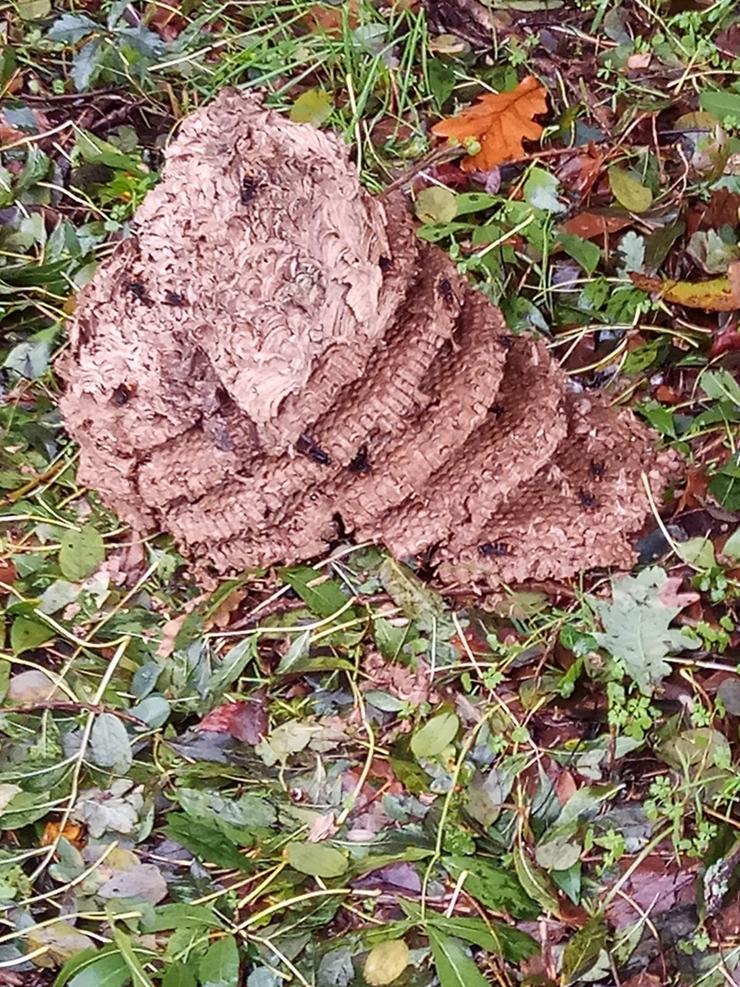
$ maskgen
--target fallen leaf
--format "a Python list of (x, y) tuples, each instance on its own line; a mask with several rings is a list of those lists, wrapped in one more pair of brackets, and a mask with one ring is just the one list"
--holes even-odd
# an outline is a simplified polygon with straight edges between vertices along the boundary
[(5, 595), (8, 591), (5, 586), (13, 583), (17, 576), (15, 568), (11, 560), (2, 560), (0, 563), (0, 594)]
[(594, 605), (604, 627), (604, 632), (594, 634), (597, 642), (615, 658), (622, 662), (626, 671), (644, 694), (650, 694), (652, 690), (671, 670), (666, 658), (675, 652), (698, 647), (700, 642), (688, 636), (684, 630), (668, 626), (673, 619), (689, 601), (690, 594), (677, 594), (675, 581), (669, 579), (661, 568), (656, 566), (642, 571), (636, 576), (626, 576), (612, 580), (612, 601), (594, 600)]
[(363, 974), (366, 983), (374, 987), (384, 987), (397, 979), (407, 967), (410, 961), (410, 951), (403, 938), (380, 943), (373, 948), (368, 955), (364, 965)]
[(97, 894), (104, 899), (135, 898), (144, 900), (155, 905), (167, 896), (167, 885), (158, 867), (152, 864), (138, 864), (130, 870), (116, 873), (98, 889)]
[(630, 277), (635, 285), (642, 290), (658, 293), (662, 300), (692, 308), (697, 308), (707, 311), (733, 311), (740, 308), (740, 260), (730, 265), (728, 269), (728, 276), (700, 282), (665, 280), (630, 271)]
[(641, 213), (646, 211), (652, 203), (653, 197), (651, 190), (640, 182), (635, 176), (625, 169), (613, 165), (608, 171), (609, 182), (611, 190), (618, 202), (632, 213)]
[(444, 224), (452, 221), (457, 214), (457, 199), (455, 194), (448, 189), (434, 186), (421, 190), (416, 197), (415, 204), (415, 211), (418, 218), (425, 224)]
[(480, 150), (462, 161), (463, 171), (487, 171), (504, 162), (520, 159), (524, 156), (523, 140), (537, 140), (545, 128), (533, 120), (534, 116), (547, 112), (547, 90), (534, 77), (528, 76), (512, 91), (481, 96), (476, 104), (449, 118), (444, 119), (433, 126), (432, 131), (434, 135), (458, 140), (475, 139), (480, 143)]
[(308, 124), (318, 127), (330, 117), (334, 106), (331, 94), (322, 89), (310, 89), (301, 94), (294, 103), (290, 112), (290, 118), (293, 122)]
[(565, 233), (578, 236), (586, 240), (601, 239), (607, 234), (617, 232), (633, 223), (633, 218), (629, 215), (617, 215), (586, 211), (569, 218), (561, 227)]
[(40, 842), (42, 846), (52, 845), (61, 837), (65, 838), (69, 843), (78, 848), (84, 847), (84, 827), (79, 823), (68, 821), (62, 826), (60, 822), (54, 821), (50, 821), (46, 823)]
[(227, 733), (239, 741), (255, 746), (268, 733), (269, 725), (267, 710), (267, 695), (260, 691), (248, 700), (224, 704), (209, 712), (197, 726), (196, 730)]
[(28, 670), (13, 676), (10, 680), (7, 692), (8, 701), (22, 703), (31, 703), (37, 701), (47, 701), (54, 697), (56, 687), (50, 678), (41, 670)]

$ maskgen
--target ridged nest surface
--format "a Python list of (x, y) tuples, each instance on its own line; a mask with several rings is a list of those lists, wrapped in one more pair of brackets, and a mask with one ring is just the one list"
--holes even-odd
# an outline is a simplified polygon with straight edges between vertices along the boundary
[(344, 146), (333, 136), (288, 121), (251, 96), (224, 90), (214, 102), (185, 119), (167, 153), (164, 176), (136, 213), (134, 229), (81, 292), (67, 350), (59, 365), (66, 386), (61, 406), (69, 430), (80, 446), (80, 480), (99, 491), (107, 503), (138, 531), (169, 530), (203, 577), (321, 555), (340, 534), (384, 544), (400, 558), (430, 552), (444, 581), (473, 585), (567, 577), (584, 568), (632, 564), (631, 538), (650, 511), (642, 473), (657, 497), (676, 465), (670, 453), (656, 451), (652, 434), (627, 410), (616, 410), (596, 394), (573, 393), (541, 340), (508, 334), (499, 310), (466, 282), (440, 248), (418, 241), (402, 196), (372, 197), (362, 189)]

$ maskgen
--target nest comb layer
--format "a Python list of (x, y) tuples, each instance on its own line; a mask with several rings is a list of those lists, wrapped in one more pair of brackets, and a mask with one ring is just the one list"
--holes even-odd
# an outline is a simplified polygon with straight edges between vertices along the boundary
[(564, 377), (540, 341), (507, 335), (500, 312), (460, 277), (442, 250), (416, 240), (402, 197), (372, 198), (362, 190), (344, 147), (332, 136), (288, 122), (251, 97), (225, 90), (211, 105), (186, 118), (168, 151), (164, 177), (137, 212), (134, 229), (81, 292), (68, 350), (59, 364), (66, 386), (61, 407), (70, 432), (81, 446), (80, 476), (137, 530), (170, 530), (204, 576), (320, 555), (340, 533), (384, 543), (401, 557), (432, 550), (445, 580), (494, 586), (503, 581), (568, 576), (583, 568), (632, 562), (630, 539), (650, 509), (639, 474), (645, 471), (656, 494), (676, 465), (668, 454), (655, 452), (651, 435), (629, 412), (612, 410), (599, 397), (567, 394)]

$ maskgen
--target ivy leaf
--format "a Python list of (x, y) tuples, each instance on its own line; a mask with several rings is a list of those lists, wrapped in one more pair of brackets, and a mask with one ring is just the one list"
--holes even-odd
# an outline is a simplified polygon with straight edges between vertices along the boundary
[(636, 576), (627, 576), (612, 580), (612, 601), (592, 601), (604, 628), (604, 632), (594, 634), (597, 643), (622, 662), (626, 671), (644, 694), (649, 695), (653, 689), (670, 671), (670, 666), (665, 659), (675, 652), (698, 647), (699, 643), (682, 630), (669, 628), (670, 623), (686, 604), (685, 600), (679, 600), (676, 606), (670, 598), (670, 585), (666, 573), (658, 566), (643, 571)]

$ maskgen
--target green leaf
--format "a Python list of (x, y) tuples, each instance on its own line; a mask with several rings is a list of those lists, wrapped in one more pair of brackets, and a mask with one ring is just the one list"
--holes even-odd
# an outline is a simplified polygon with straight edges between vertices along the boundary
[(522, 845), (517, 845), (513, 854), (515, 872), (525, 892), (540, 905), (544, 912), (558, 915), (559, 909), (557, 897), (547, 876), (532, 863)]
[(707, 569), (712, 568), (715, 564), (715, 555), (713, 542), (708, 537), (693, 537), (684, 542), (676, 543), (676, 552), (683, 561), (702, 569)]
[(443, 864), (452, 878), (458, 878), (463, 871), (467, 872), (464, 889), (482, 904), (495, 911), (506, 911), (516, 918), (533, 919), (539, 915), (539, 907), (525, 892), (515, 875), (508, 870), (498, 867), (479, 857), (450, 856), (443, 859)]
[(410, 962), (410, 951), (404, 939), (391, 939), (374, 946), (367, 956), (363, 970), (364, 980), (372, 987), (384, 987), (399, 978)]
[(734, 126), (740, 126), (740, 93), (732, 93), (725, 91), (713, 91), (700, 94), (699, 101), (701, 109), (712, 114), (719, 120)]
[(728, 400), (740, 409), (740, 385), (734, 375), (725, 369), (704, 371), (699, 380), (700, 386), (709, 399), (721, 400)]
[(91, 525), (85, 525), (78, 531), (66, 530), (60, 540), (59, 562), (61, 571), (65, 577), (73, 582), (81, 581), (96, 571), (105, 558), (105, 545), (99, 532)]
[(221, 867), (251, 872), (253, 868), (251, 861), (239, 852), (234, 842), (214, 826), (191, 819), (184, 813), (171, 813), (167, 816), (166, 833), (171, 839), (179, 843), (203, 861), (211, 862)]
[(672, 605), (670, 601), (671, 585), (664, 571), (658, 566), (644, 570), (636, 576), (628, 576), (612, 579), (612, 601), (593, 600), (593, 605), (604, 626), (604, 633), (593, 634), (597, 643), (622, 662), (628, 675), (633, 679), (644, 694), (650, 694), (654, 686), (670, 673), (670, 666), (665, 660), (670, 654), (686, 649), (693, 649), (699, 646), (699, 642), (689, 637), (683, 630), (671, 629), (669, 625), (673, 619), (689, 601), (689, 597), (679, 600), (679, 605)]
[(341, 876), (347, 870), (348, 861), (345, 855), (338, 850), (328, 845), (306, 842), (290, 842), (285, 849), (285, 857), (290, 866), (301, 873), (311, 876), (325, 878), (332, 878)]
[(151, 933), (180, 928), (223, 928), (222, 920), (214, 913), (211, 907), (204, 905), (182, 904), (177, 903), (158, 906), (152, 916), (142, 918), (142, 927), (145, 932)]
[(473, 213), (490, 208), (499, 201), (497, 197), (484, 192), (471, 192), (457, 194), (457, 216), (461, 216)]
[(548, 171), (536, 166), (530, 169), (529, 174), (525, 182), (523, 192), (525, 201), (535, 208), (551, 213), (560, 213), (566, 211), (566, 205), (559, 199), (557, 194), (560, 186), (558, 179)]
[(330, 117), (333, 111), (333, 100), (331, 94), (322, 89), (310, 89), (301, 94), (294, 103), (290, 112), (290, 119), (294, 122), (308, 124), (318, 127)]
[(290, 586), (307, 605), (312, 612), (318, 616), (325, 618), (330, 617), (346, 606), (348, 599), (341, 586), (337, 581), (327, 578), (318, 570), (307, 566), (299, 566), (280, 570), (281, 579)]
[(488, 987), (487, 982), (471, 957), (467, 955), (455, 939), (449, 937), (434, 927), (429, 927), (429, 936), (433, 959), (441, 987)]
[(176, 961), (169, 964), (162, 980), (161, 987), (196, 987), (197, 983), (196, 978), (190, 967), (179, 961)]
[(563, 983), (567, 985), (571, 984), (578, 980), (593, 967), (606, 943), (607, 937), (607, 930), (603, 919), (594, 916), (568, 941), (563, 952), (562, 967)]
[(133, 758), (128, 734), (120, 719), (113, 714), (103, 713), (96, 717), (90, 736), (90, 749), (93, 762), (100, 767), (109, 768), (115, 773), (121, 775), (125, 774), (131, 766)]
[(634, 213), (643, 213), (652, 205), (653, 195), (650, 189), (644, 185), (630, 172), (618, 166), (613, 166), (607, 171), (611, 190), (618, 202), (625, 208)]
[(54, 981), (54, 987), (65, 987), (68, 983), (70, 987), (123, 987), (130, 982), (131, 976), (128, 966), (116, 946), (112, 945), (98, 949), (88, 949), (75, 954), (66, 962)]
[(18, 655), (25, 651), (34, 649), (55, 638), (55, 632), (47, 625), (27, 616), (19, 615), (13, 621), (10, 634), (10, 643), (14, 654)]
[(511, 962), (517, 963), (539, 951), (539, 946), (531, 936), (515, 928), (494, 920), (488, 924), (478, 917), (450, 917), (427, 912), (427, 923), (430, 928), (434, 927), (443, 933), (472, 943), (492, 954), (503, 956)]
[(430, 589), (406, 566), (388, 556), (383, 562), (379, 571), (379, 577), (384, 588), (393, 601), (403, 612), (405, 616), (414, 619), (427, 615), (440, 616), (444, 613), (444, 603), (441, 596)]
[(137, 157), (125, 154), (113, 144), (81, 128), (76, 128), (76, 142), (75, 146), (84, 160), (90, 164), (102, 164), (112, 169), (135, 173), (141, 175), (145, 168)]
[(222, 699), (222, 694), (242, 673), (250, 661), (255, 657), (258, 639), (258, 635), (251, 634), (229, 650), (217, 666), (213, 674), (208, 681), (208, 697)]
[(737, 528), (730, 536), (725, 543), (721, 551), (721, 555), (734, 561), (735, 560), (740, 559), (740, 528)]
[(16, 6), (19, 16), (24, 20), (30, 21), (40, 19), (46, 17), (51, 11), (51, 4), (50, 0), (17, 0)]
[(442, 224), (451, 222), (457, 216), (457, 203), (455, 193), (446, 188), (434, 186), (421, 190), (416, 197), (415, 204), (416, 215), (423, 224)]
[(154, 987), (154, 986), (135, 950), (130, 937), (126, 932), (114, 923), (112, 927), (112, 932), (114, 940), (129, 969), (133, 987)]
[(432, 718), (422, 727), (415, 732), (410, 743), (411, 752), (418, 758), (431, 758), (436, 756), (452, 743), (459, 729), (459, 719), (455, 713), (442, 713)]
[(429, 89), (435, 100), (437, 109), (441, 112), (444, 104), (454, 90), (456, 79), (454, 70), (449, 63), (437, 58), (431, 58), (426, 61), (429, 81)]
[(601, 250), (598, 245), (582, 238), (582, 237), (564, 232), (558, 232), (557, 242), (561, 244), (566, 253), (582, 267), (584, 271), (590, 275), (597, 269), (601, 259)]
[(236, 940), (232, 935), (228, 935), (213, 943), (200, 961), (199, 970), (199, 977), (202, 987), (238, 987), (239, 979), (239, 955)]

